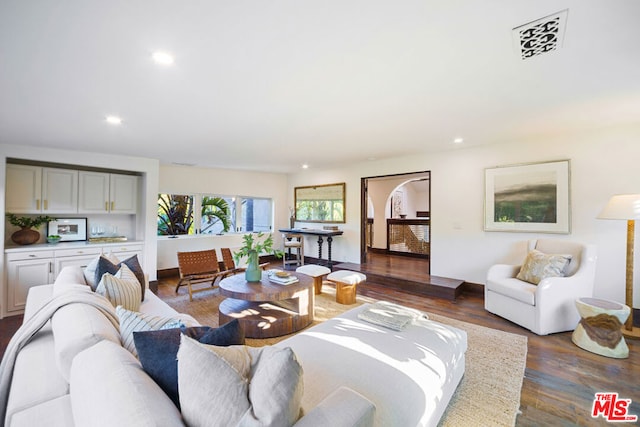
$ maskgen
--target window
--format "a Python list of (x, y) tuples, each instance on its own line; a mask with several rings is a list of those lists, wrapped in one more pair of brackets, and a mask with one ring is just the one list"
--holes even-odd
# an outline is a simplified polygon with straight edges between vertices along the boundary
[[(250, 232), (271, 231), (273, 227), (273, 204), (271, 199), (214, 195), (183, 195), (159, 194), (158, 203), (158, 235), (217, 234), (239, 232)], [(194, 225), (199, 223), (199, 228)]]
[(194, 197), (190, 195), (159, 194), (158, 199), (158, 204), (157, 235), (178, 235), (195, 234), (193, 223), (193, 211)]

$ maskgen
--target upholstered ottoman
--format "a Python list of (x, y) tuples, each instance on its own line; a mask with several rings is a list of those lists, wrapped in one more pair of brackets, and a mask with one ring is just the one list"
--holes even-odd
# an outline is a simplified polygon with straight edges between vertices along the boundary
[(297, 273), (301, 273), (313, 277), (315, 294), (321, 294), (322, 292), (323, 279), (327, 275), (332, 271), (328, 268), (323, 266), (311, 264), (307, 264), (299, 267), (296, 270)]
[(336, 302), (347, 305), (356, 303), (356, 285), (366, 280), (366, 276), (364, 274), (357, 272), (345, 270), (340, 270), (331, 273), (327, 276), (327, 280), (336, 284)]

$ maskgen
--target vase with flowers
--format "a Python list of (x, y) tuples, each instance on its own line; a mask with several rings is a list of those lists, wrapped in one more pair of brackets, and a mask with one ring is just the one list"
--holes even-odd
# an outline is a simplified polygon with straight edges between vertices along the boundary
[(243, 237), (243, 244), (233, 255), (235, 263), (240, 265), (240, 259), (246, 257), (247, 259), (247, 267), (245, 271), (245, 279), (249, 282), (260, 282), (262, 277), (262, 272), (259, 267), (259, 255), (262, 253), (270, 253), (279, 258), (283, 255), (282, 251), (274, 250), (273, 247), (273, 238), (270, 233), (263, 241), (259, 241), (264, 237), (264, 233), (260, 232), (254, 236), (254, 233), (245, 234)]
[(19, 217), (11, 213), (7, 213), (6, 216), (11, 225), (22, 228), (12, 234), (11, 238), (14, 243), (22, 245), (27, 245), (35, 243), (40, 239), (40, 233), (33, 228), (38, 228), (45, 223), (56, 220), (57, 219), (49, 216), (26, 217)]

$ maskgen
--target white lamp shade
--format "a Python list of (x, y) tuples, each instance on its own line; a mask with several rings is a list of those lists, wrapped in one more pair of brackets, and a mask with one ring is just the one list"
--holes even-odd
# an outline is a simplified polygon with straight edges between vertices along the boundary
[(610, 219), (631, 220), (640, 219), (640, 194), (624, 194), (622, 195), (614, 195), (602, 211), (597, 218), (602, 219)]

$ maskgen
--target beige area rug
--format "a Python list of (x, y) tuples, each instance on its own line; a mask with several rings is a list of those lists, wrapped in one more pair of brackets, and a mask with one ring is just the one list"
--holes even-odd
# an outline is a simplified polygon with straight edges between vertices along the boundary
[[(468, 349), (466, 355), (466, 370), (463, 378), (439, 424), (447, 427), (470, 426), (513, 426), (519, 413), (521, 389), (526, 365), (527, 345), (527, 336), (508, 333), (429, 313), (430, 319), (465, 330), (468, 338)], [(178, 296), (174, 292), (174, 288), (164, 285), (158, 288), (158, 295), (177, 311), (190, 314), (203, 325), (218, 326), (218, 306), (224, 297), (220, 296), (217, 289), (200, 293), (194, 295), (194, 301), (190, 303), (186, 288), (181, 288)], [(356, 304), (347, 306), (335, 303), (335, 289), (325, 285), (321, 295), (316, 296), (315, 324), (319, 323), (366, 302), (375, 302), (374, 299), (358, 296)], [(247, 345), (256, 346), (269, 345), (288, 337), (284, 336), (276, 338), (260, 340), (256, 339), (247, 339)]]

